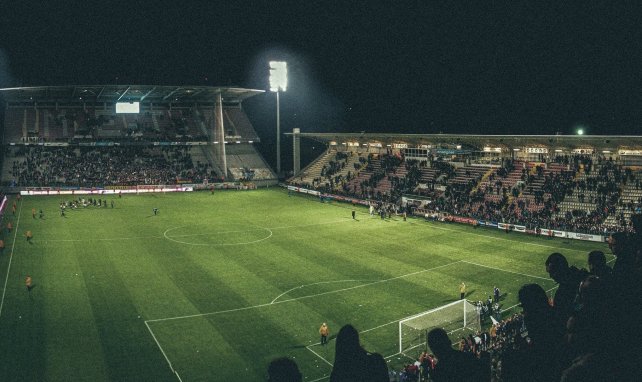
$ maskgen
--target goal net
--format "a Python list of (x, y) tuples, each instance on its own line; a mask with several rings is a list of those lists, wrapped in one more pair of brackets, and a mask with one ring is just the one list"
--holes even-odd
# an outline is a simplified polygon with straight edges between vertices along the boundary
[(425, 347), (428, 332), (432, 329), (437, 328), (443, 328), (448, 334), (458, 331), (475, 331), (480, 330), (480, 321), (479, 314), (475, 306), (466, 300), (459, 300), (452, 303), (421, 313), (406, 318), (399, 321), (399, 352), (404, 353), (419, 347)]

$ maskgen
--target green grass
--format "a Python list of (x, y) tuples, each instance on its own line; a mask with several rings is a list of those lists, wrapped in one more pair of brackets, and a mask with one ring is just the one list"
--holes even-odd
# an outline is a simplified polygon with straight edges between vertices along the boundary
[[(67, 212), (66, 219), (58, 214), (59, 197), (25, 197), (19, 205), (19, 217), (8, 214), (17, 230), (2, 234), (8, 247), (0, 257), (0, 288), (7, 281), (0, 318), (0, 373), (3, 381), (179, 381), (169, 367), (168, 360), (184, 382), (206, 381), (265, 380), (267, 362), (278, 356), (294, 357), (308, 382), (329, 376), (334, 355), (334, 340), (326, 347), (318, 346), (318, 325), (327, 321), (333, 335), (347, 322), (359, 329), (364, 348), (385, 355), (393, 368), (408, 360), (397, 354), (398, 319), (454, 301), (459, 297), (459, 283), (466, 281), (469, 299), (480, 300), (490, 295), (495, 284), (506, 294), (501, 304), (506, 307), (516, 304), (516, 292), (522, 284), (536, 282), (548, 290), (556, 285), (547, 278), (543, 263), (548, 254), (555, 251), (565, 254), (571, 263), (583, 266), (589, 249), (605, 249), (603, 244), (550, 239), (415, 219), (408, 220), (371, 218), (363, 208), (358, 210), (356, 222), (350, 218), (350, 205), (323, 203), (307, 196), (288, 196), (283, 190), (127, 196), (115, 199), (115, 209), (90, 207)], [(23, 283), (27, 273), (33, 277), (35, 287), (30, 298)], [(44, 220), (31, 218), (32, 207), (46, 211)], [(30, 245), (22, 235), (29, 229), (35, 234)], [(159, 216), (153, 216), (152, 208), (159, 207)]]

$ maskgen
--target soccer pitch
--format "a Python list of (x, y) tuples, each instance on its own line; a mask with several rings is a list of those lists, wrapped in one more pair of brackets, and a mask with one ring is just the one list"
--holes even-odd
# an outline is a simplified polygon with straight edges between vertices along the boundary
[[(319, 202), (315, 197), (289, 196), (283, 189), (251, 190), (111, 197), (115, 207), (69, 209), (62, 218), (58, 207), (62, 197), (22, 197), (15, 217), (7, 210), (4, 222), (13, 221), (14, 231), (1, 233), (7, 247), (0, 257), (0, 285), (3, 289), (0, 311), (0, 373), (3, 381), (260, 381), (265, 379), (268, 362), (278, 356), (294, 357), (306, 381), (327, 380), (334, 357), (334, 337), (342, 325), (351, 323), (359, 330), (364, 348), (381, 353), (395, 369), (410, 359), (398, 354), (398, 320), (459, 299), (459, 283), (466, 282), (468, 300), (486, 300), (496, 284), (504, 295), (501, 304), (505, 308), (515, 305), (517, 291), (522, 284), (537, 282), (548, 291), (555, 285), (545, 272), (544, 261), (551, 252), (562, 252), (572, 264), (585, 267), (587, 253), (595, 248), (608, 252), (604, 244), (542, 238), (458, 225), (397, 218), (386, 220), (368, 216), (366, 208), (358, 208), (356, 221), (351, 218), (351, 205)], [(320, 347), (318, 331), (321, 322), (327, 322), (331, 331), (329, 346)], [(35, 286), (29, 296), (24, 281), (29, 273)], [(44, 218), (32, 217), (32, 208), (44, 210)], [(27, 229), (34, 233), (30, 244), (24, 236)]]

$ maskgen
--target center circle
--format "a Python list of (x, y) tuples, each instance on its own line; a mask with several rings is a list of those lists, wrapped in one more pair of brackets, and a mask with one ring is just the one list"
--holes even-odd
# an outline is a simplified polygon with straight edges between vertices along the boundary
[(261, 227), (250, 228), (246, 227), (239, 227), (239, 229), (235, 229), (231, 227), (217, 229), (207, 228), (210, 232), (204, 232), (206, 229), (191, 225), (168, 228), (163, 234), (164, 238), (171, 241), (182, 244), (198, 246), (224, 246), (245, 245), (257, 243), (268, 239), (272, 237), (273, 233), (269, 228)]

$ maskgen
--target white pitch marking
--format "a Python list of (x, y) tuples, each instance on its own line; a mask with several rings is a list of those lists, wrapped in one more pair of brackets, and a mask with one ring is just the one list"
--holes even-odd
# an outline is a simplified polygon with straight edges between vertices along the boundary
[[(219, 234), (249, 232), (263, 230), (271, 230), (291, 228), (307, 227), (312, 226), (345, 223), (345, 219), (340, 221), (332, 221), (328, 222), (299, 225), (272, 227), (243, 230), (234, 231), (216, 232), (179, 235), (175, 236), (171, 236), (172, 238), (177, 237), (203, 236)], [(148, 236), (126, 237), (104, 238), (67, 239), (43, 239), (41, 236), (38, 241), (41, 242), (81, 242), (104, 241), (138, 240), (145, 239), (161, 239), (165, 237), (162, 235), (158, 236)], [(181, 227), (171, 227), (170, 229), (175, 229)]]
[[(348, 282), (352, 282), (367, 281), (372, 282), (372, 280), (338, 280), (334, 281), (326, 281), (308, 284), (298, 286), (290, 289), (284, 292), (272, 300), (270, 304), (274, 304), (279, 298), (288, 293), (292, 291), (297, 289), (301, 289), (305, 287), (322, 284), (337, 283)], [(379, 281), (381, 280), (377, 280), (375, 281)]]
[(173, 320), (206, 316), (254, 309), (268, 306), (278, 304), (301, 300), (351, 290), (394, 280), (407, 277), (425, 272), (430, 271), (463, 262), (460, 260), (451, 263), (402, 275), (369, 283), (332, 291), (323, 292), (315, 294), (278, 301), (273, 304), (271, 303), (266, 303), (257, 305), (238, 308), (224, 310), (212, 312), (189, 315), (155, 319), (144, 321), (147, 322), (155, 322)]
[(311, 347), (307, 346), (306, 345), (306, 349), (313, 353), (314, 354), (319, 358), (325, 362), (332, 367), (334, 365), (331, 363), (323, 357), (321, 356), (316, 352), (309, 348)]
[(330, 378), (330, 376), (325, 376), (323, 377), (322, 377), (309, 381), (310, 382), (316, 382)]
[(161, 236), (141, 236), (137, 237), (129, 237), (107, 238), (100, 238), (92, 239), (93, 238), (86, 239), (50, 239), (38, 240), (44, 242), (81, 242), (104, 241), (114, 241), (129, 240), (152, 239), (159, 239), (164, 238)]
[(18, 218), (16, 222), (15, 232), (14, 233), (14, 237), (11, 250), (9, 263), (3, 289), (2, 298), (0, 301), (0, 317), (1, 315), (6, 292), (8, 279), (11, 266), (17, 235), (19, 223), (20, 222), (22, 205), (23, 205), (22, 200), (20, 202), (20, 208), (18, 212)]
[(145, 324), (147, 328), (154, 340), (169, 366), (170, 370), (176, 375), (180, 382), (182, 380), (179, 375), (173, 367), (171, 362), (160, 344), (147, 322), (145, 320)]
[(503, 269), (495, 267), (484, 265), (464, 260), (462, 260), (462, 262), (481, 267), (483, 267), (500, 271), (525, 276), (527, 277), (540, 279), (553, 282), (553, 280), (549, 278), (522, 273), (517, 272)]
[[(228, 243), (212, 243), (214, 244), (206, 243), (194, 243), (177, 240), (173, 239), (173, 237), (167, 235), (167, 233), (175, 229), (182, 228), (180, 227), (174, 227), (166, 230), (163, 234), (165, 238), (171, 241), (182, 244), (198, 246), (228, 246), (241, 245), (252, 244), (260, 242), (268, 239), (273, 236), (273, 232), (268, 228), (263, 228), (261, 229), (269, 232), (269, 235), (263, 238), (251, 241), (246, 242)], [(259, 229), (254, 230), (236, 231), (229, 231), (232, 232), (244, 232), (255, 231)]]

